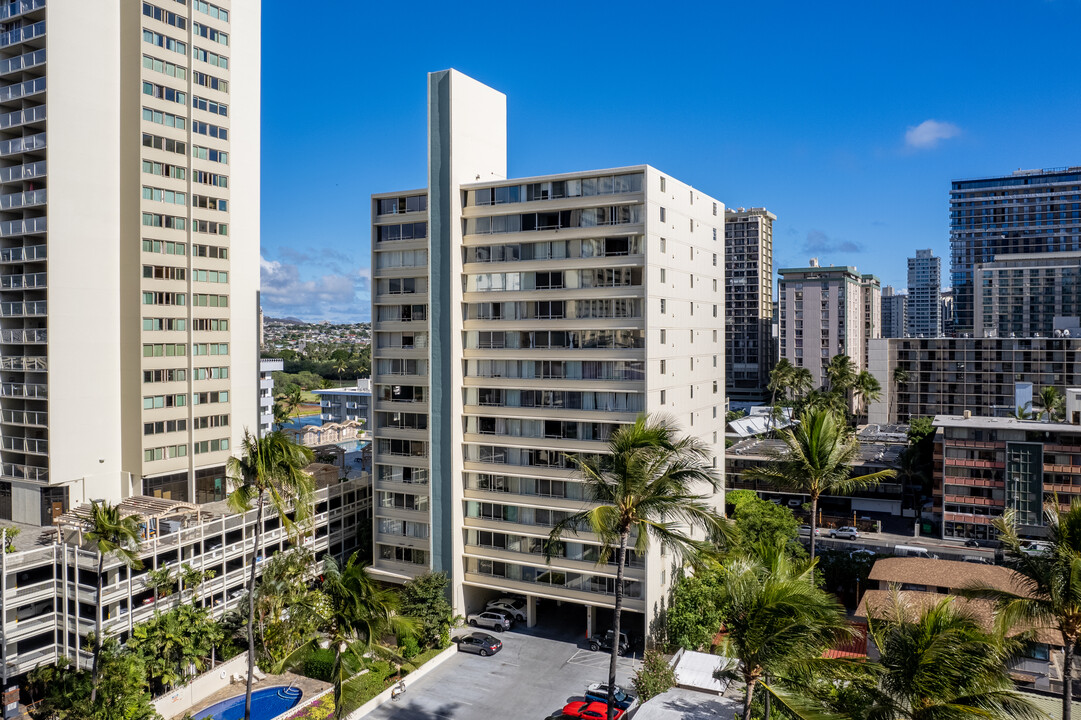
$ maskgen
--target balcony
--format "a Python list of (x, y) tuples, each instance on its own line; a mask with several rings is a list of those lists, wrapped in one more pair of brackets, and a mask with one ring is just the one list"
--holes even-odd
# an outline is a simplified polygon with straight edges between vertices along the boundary
[(0, 464), (0, 476), (6, 479), (26, 480), (44, 483), (48, 482), (49, 473), (47, 468), (28, 465), (9, 463)]
[(30, 25), (19, 28), (0, 34), (0, 48), (5, 48), (19, 43), (28, 41), (39, 37), (44, 36), (46, 29), (44, 20)]
[(40, 234), (45, 234), (47, 222), (45, 217), (36, 217), (27, 219), (3, 222), (0, 222), (0, 237), (8, 237), (21, 235)]
[(0, 317), (42, 317), (46, 316), (46, 301), (33, 301), (31, 302), (6, 302), (0, 303)]
[(39, 273), (7, 275), (5, 276), (0, 275), (0, 290), (16, 290), (39, 289), (45, 288), (47, 284), (47, 274), (43, 272)]
[(34, 79), (0, 88), (0, 102), (5, 102), (14, 101), (46, 91), (46, 77), (40, 77)]
[(33, 107), (7, 113), (0, 115), (0, 130), (6, 130), (30, 123), (44, 121), (46, 118), (46, 105), (39, 105)]
[(0, 263), (20, 263), (36, 261), (44, 261), (47, 257), (47, 245), (38, 245), (29, 247), (0, 249)]
[(40, 383), (4, 383), (0, 385), (0, 397), (22, 398), (35, 399), (47, 399), (48, 395), (48, 385)]
[(0, 76), (9, 74), (15, 72), (19, 72), (42, 65), (46, 62), (46, 49), (39, 49), (16, 57), (0, 60)]
[(46, 4), (46, 0), (16, 0), (0, 5), (0, 20), (8, 20), (15, 17), (37, 9), (44, 8)]
[(43, 344), (47, 342), (47, 331), (44, 329), (29, 329), (27, 330), (6, 330), (0, 331), (0, 343), (5, 344)]
[(48, 441), (44, 439), (23, 438), (13, 437), (3, 437), (1, 446), (4, 450), (24, 453), (48, 455)]
[(42, 372), (47, 371), (47, 356), (7, 356), (5, 357), (0, 357), (0, 369), (33, 372)]
[(46, 204), (46, 189), (0, 195), (0, 211), (6, 211), (15, 210), (28, 207), (40, 206)]
[(47, 412), (14, 410), (3, 410), (0, 414), (0, 422), (6, 424), (41, 427), (46, 427), (48, 423), (48, 416)]
[(0, 156), (5, 156), (38, 150), (46, 148), (46, 133), (42, 132), (37, 134), (21, 138), (16, 138), (0, 142)]
[(46, 161), (39, 161), (37, 162), (4, 168), (0, 168), (0, 183), (20, 182), (26, 180), (31, 180), (44, 177), (46, 174)]

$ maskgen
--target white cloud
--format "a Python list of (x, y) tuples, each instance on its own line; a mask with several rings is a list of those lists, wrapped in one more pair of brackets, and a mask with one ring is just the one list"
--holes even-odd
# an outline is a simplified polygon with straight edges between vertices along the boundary
[(914, 149), (928, 149), (936, 147), (940, 141), (953, 138), (961, 134), (961, 128), (951, 123), (928, 119), (918, 125), (908, 127), (905, 133), (905, 142), (907, 147)]
[(310, 280), (302, 280), (298, 265), (279, 261), (270, 261), (261, 257), (261, 301), (266, 314), (273, 317), (291, 316), (308, 321), (358, 322), (370, 319), (370, 272), (365, 267), (352, 272), (342, 267), (342, 272), (324, 274)]

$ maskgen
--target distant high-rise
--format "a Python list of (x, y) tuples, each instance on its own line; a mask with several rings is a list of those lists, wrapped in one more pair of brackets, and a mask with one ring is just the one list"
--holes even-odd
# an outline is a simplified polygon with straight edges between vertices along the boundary
[(1032, 254), (1014, 254), (997, 257), (993, 262), (977, 264), (975, 273), (979, 286), (974, 296), (975, 337), (1014, 337), (1051, 336), (1055, 329), (1055, 318), (1081, 316), (1081, 252), (1055, 252)]
[(908, 296), (903, 293), (897, 293), (893, 286), (887, 285), (882, 290), (881, 320), (882, 337), (904, 337), (906, 333), (907, 317), (907, 306)]
[(777, 217), (764, 208), (727, 209), (725, 215), (725, 362), (726, 396), (729, 401), (756, 403), (765, 400), (768, 395), (769, 374), (773, 366), (771, 343), (773, 308), (773, 265), (772, 226)]
[(955, 293), (955, 333), (972, 333), (976, 325), (974, 315), (974, 265), (1003, 259), (1005, 255), (1072, 251), (1081, 251), (1081, 166), (1046, 170), (1018, 171), (1008, 175), (985, 178), (953, 181), (950, 196), (951, 264), (951, 283)]
[(851, 266), (821, 266), (813, 258), (807, 268), (783, 268), (778, 271), (780, 278), (778, 295), (780, 356), (798, 367), (806, 367), (810, 372), (816, 388), (824, 383), (824, 370), (831, 358), (842, 353), (850, 357), (858, 371), (866, 369), (868, 361), (868, 339), (881, 337), (880, 318), (880, 281), (872, 275), (861, 275)]
[(907, 335), (911, 337), (938, 337), (942, 335), (942, 324), (940, 299), (941, 277), (941, 259), (933, 255), (931, 249), (917, 250), (916, 257), (908, 259)]

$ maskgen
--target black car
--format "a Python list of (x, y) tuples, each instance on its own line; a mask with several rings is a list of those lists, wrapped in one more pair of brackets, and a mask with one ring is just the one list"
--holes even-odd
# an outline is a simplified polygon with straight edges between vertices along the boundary
[(503, 645), (501, 641), (490, 635), (483, 633), (473, 633), (468, 635), (457, 637), (453, 640), (458, 644), (458, 652), (468, 652), (485, 656), (493, 655), (502, 649)]
[[(597, 634), (589, 638), (588, 642), (590, 650), (595, 651), (602, 650), (611, 650), (613, 646), (614, 632), (610, 630), (606, 632)], [(630, 650), (630, 645), (626, 634), (621, 632), (617, 654), (622, 655), (626, 654)]]

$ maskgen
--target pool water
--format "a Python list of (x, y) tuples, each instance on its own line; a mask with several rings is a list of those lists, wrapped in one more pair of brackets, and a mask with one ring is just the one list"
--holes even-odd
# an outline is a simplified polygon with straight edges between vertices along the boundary
[(351, 440), (347, 440), (336, 443), (339, 447), (343, 448), (347, 452), (356, 452), (361, 450), (369, 444), (370, 444), (370, 440), (364, 440), (355, 439)]
[[(252, 720), (271, 720), (289, 710), (298, 704), (303, 694), (300, 689), (283, 686), (274, 686), (253, 691), (251, 713)], [(214, 720), (239, 720), (244, 717), (245, 693), (241, 694), (217, 703), (200, 711), (193, 716), (193, 720), (204, 720), (210, 718)]]

